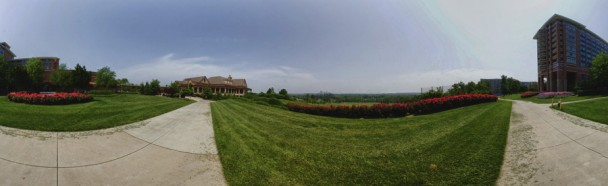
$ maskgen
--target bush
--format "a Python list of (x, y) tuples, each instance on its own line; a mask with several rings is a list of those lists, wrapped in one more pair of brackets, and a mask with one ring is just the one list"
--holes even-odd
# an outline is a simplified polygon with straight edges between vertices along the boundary
[(570, 92), (542, 92), (537, 95), (538, 98), (546, 98), (561, 97), (565, 97), (574, 95), (574, 93)]
[(408, 103), (380, 104), (376, 104), (371, 106), (363, 105), (341, 106), (323, 106), (288, 103), (287, 108), (291, 111), (316, 115), (351, 118), (375, 118), (398, 117), (402, 117), (408, 115), (428, 114), (466, 106), (482, 103), (497, 101), (498, 97), (490, 94), (464, 94), (466, 95), (461, 95), (427, 99)]
[(40, 105), (62, 105), (88, 102), (93, 100), (93, 97), (87, 94), (77, 93), (68, 93), (62, 92), (64, 93), (41, 94), (37, 93), (17, 92), (12, 92), (8, 94), (8, 99), (13, 102)]
[(520, 94), (520, 97), (523, 98), (527, 98), (535, 96), (539, 94), (539, 92), (532, 92), (528, 91), (530, 92), (524, 92)]

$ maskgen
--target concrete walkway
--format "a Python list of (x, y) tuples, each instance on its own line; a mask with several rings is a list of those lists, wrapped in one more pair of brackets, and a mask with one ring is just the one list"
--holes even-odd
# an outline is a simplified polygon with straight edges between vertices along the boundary
[(209, 102), (199, 99), (197, 102), (176, 110), (147, 120), (124, 126), (110, 129), (82, 132), (56, 133), (31, 131), (0, 127), (0, 185), (226, 185), (214, 138)]
[(513, 101), (513, 106), (507, 147), (498, 185), (608, 185), (608, 125), (597, 123), (561, 112), (550, 109), (548, 104), (538, 104), (522, 101)]

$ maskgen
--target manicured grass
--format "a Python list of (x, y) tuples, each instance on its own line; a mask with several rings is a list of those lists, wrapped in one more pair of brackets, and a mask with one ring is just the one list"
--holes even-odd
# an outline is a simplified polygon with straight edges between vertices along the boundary
[[(429, 185), (465, 185), (469, 184), (494, 185), (501, 169), (508, 131), (511, 108), (511, 102), (503, 101), (482, 104), (451, 110), (429, 115), (399, 118), (381, 119), (351, 119), (316, 116), (293, 112), (240, 100), (223, 100), (212, 104), (212, 112), (217, 144), (226, 179), (230, 185)], [(431, 168), (433, 163), (437, 168)]]
[(148, 96), (129, 94), (117, 94), (113, 95), (94, 95), (94, 101), (80, 104), (51, 106), (31, 105), (20, 103), (14, 103), (9, 101), (6, 96), (0, 97), (0, 125), (16, 128), (25, 129), (47, 131), (81, 131), (108, 128), (140, 121), (168, 112), (192, 103), (192, 101), (154, 96)]
[[(502, 99), (519, 100), (529, 101), (531, 102), (543, 104), (549, 103), (549, 104), (553, 102), (556, 103), (561, 99), (559, 98), (554, 98), (553, 100), (550, 98), (542, 99), (535, 96), (527, 98), (522, 98), (521, 99), (520, 94), (513, 94), (509, 95), (501, 96)], [(562, 98), (562, 102), (566, 102), (577, 101), (595, 98), (603, 97), (605, 97), (601, 95), (598, 95), (594, 96), (570, 96)]]
[(568, 104), (563, 104), (563, 111), (570, 114), (575, 115), (579, 117), (598, 122), (608, 124), (608, 97), (603, 99), (599, 99), (590, 101)]

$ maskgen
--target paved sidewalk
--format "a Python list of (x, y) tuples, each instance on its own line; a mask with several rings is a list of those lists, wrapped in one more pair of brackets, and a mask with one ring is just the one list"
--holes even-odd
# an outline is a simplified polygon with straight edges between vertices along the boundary
[(500, 178), (496, 184), (501, 185), (604, 185), (608, 184), (608, 136), (608, 125), (597, 123), (551, 109), (545, 104), (538, 104), (522, 101), (513, 101), (513, 105), (508, 142)]
[(115, 128), (95, 131), (60, 133), (31, 131), (0, 127), (0, 185), (226, 185), (214, 138), (209, 102), (198, 98), (197, 102), (171, 112), (143, 121)]

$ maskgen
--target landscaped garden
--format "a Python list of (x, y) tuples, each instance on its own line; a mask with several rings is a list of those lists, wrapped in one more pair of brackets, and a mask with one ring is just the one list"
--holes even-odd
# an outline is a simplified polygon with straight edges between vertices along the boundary
[(216, 141), (227, 181), (232, 185), (464, 185), (468, 184), (493, 185), (498, 177), (502, 163), (509, 125), (511, 102), (501, 101), (474, 105), (426, 115), (379, 119), (352, 119), (317, 116), (289, 111), (285, 109), (262, 105), (243, 99), (230, 99), (211, 103)]
[(6, 96), (0, 96), (0, 125), (10, 127), (23, 129), (47, 131), (81, 131), (108, 128), (122, 125), (144, 120), (176, 109), (192, 103), (192, 101), (181, 99), (177, 99), (155, 96), (145, 96), (134, 94), (112, 94), (110, 95), (93, 95), (94, 99), (91, 102), (68, 105), (35, 105), (10, 102)]
[(576, 103), (566, 104), (562, 106), (562, 111), (583, 118), (601, 123), (608, 124), (608, 98), (602, 98), (604, 99), (599, 99), (591, 101), (580, 102)]

